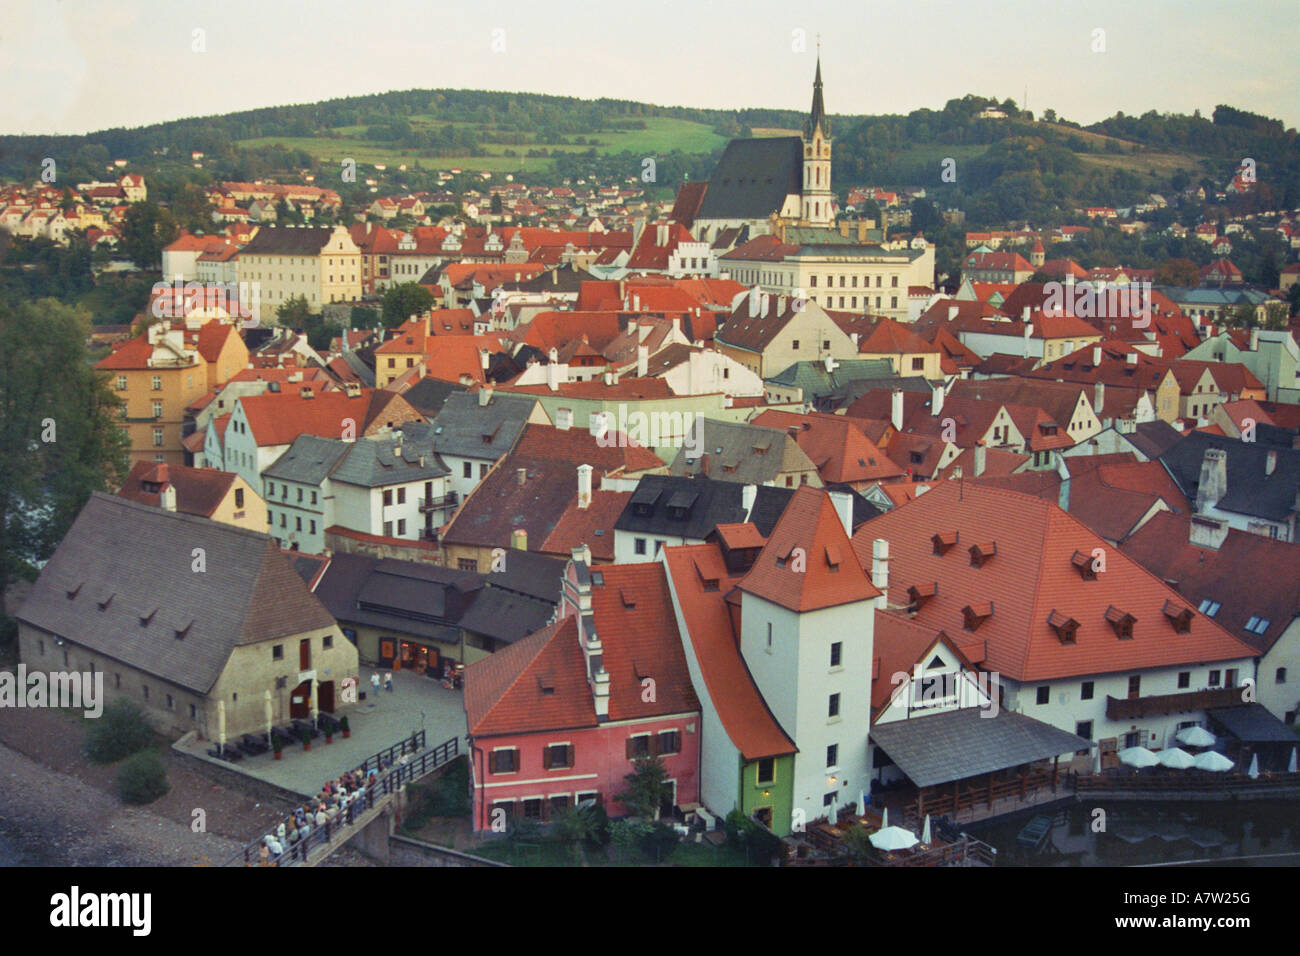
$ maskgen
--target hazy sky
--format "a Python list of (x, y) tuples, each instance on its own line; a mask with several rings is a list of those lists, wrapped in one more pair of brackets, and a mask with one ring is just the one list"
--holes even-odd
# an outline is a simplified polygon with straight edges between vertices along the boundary
[[(606, 96), (668, 105), (808, 108), (817, 34), (821, 33), (826, 106), (830, 113), (903, 113), (969, 93), (1024, 100), (1037, 114), (1046, 108), (1085, 124), (1116, 113), (1211, 111), (1220, 102), (1300, 125), (1300, 3), (1295, 0), (1053, 0), (858, 0), (715, 2), (708, 0), (424, 0), (259, 0), (0, 0), (0, 133), (72, 133), (396, 89), (445, 87), (539, 92), (592, 98)], [(1105, 52), (1092, 52), (1100, 28)]]

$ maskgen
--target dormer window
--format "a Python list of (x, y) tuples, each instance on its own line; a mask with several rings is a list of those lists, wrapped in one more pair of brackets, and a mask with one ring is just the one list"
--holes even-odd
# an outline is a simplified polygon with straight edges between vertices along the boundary
[(1083, 580), (1096, 580), (1096, 572), (1094, 569), (1094, 560), (1092, 555), (1077, 550), (1072, 554), (1071, 562), (1078, 572)]
[(1076, 635), (1079, 624), (1076, 620), (1063, 613), (1053, 609), (1047, 621), (1056, 633), (1061, 644), (1066, 645), (1076, 644)]
[(937, 582), (932, 582), (922, 585), (914, 585), (908, 588), (908, 592), (909, 602), (914, 609), (918, 611), (937, 594)]
[(1216, 616), (1221, 607), (1221, 603), (1209, 598), (1205, 598), (1199, 605), (1198, 610), (1206, 616), (1212, 618)]
[(838, 545), (831, 544), (826, 546), (825, 551), (826, 560), (830, 572), (836, 573), (840, 570), (841, 555)]
[(1176, 633), (1186, 633), (1190, 632), (1190, 626), (1193, 613), (1191, 609), (1177, 604), (1167, 599), (1163, 606), (1163, 612), (1170, 622)]
[(1105, 618), (1112, 627), (1118, 639), (1123, 640), (1131, 640), (1133, 636), (1133, 625), (1136, 619), (1132, 615), (1112, 605), (1106, 611)]
[(981, 567), (997, 553), (996, 542), (988, 542), (981, 544), (976, 544), (970, 548), (971, 566), (977, 568)]
[(967, 605), (962, 610), (965, 629), (972, 631), (977, 630), (993, 613), (993, 602), (989, 601), (978, 605)]
[(943, 555), (958, 542), (958, 532), (954, 532), (947, 533), (937, 533), (932, 536), (933, 549), (933, 553), (937, 555)]

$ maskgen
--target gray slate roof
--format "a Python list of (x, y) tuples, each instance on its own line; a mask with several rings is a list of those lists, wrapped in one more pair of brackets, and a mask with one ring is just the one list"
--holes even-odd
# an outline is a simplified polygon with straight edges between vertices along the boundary
[[(1227, 493), (1216, 506), (1221, 510), (1279, 521), (1285, 520), (1295, 508), (1300, 478), (1300, 450), (1243, 442), (1237, 439), (1193, 431), (1164, 453), (1159, 459), (1189, 501), (1195, 502), (1205, 450), (1213, 448), (1226, 451)], [(1276, 465), (1272, 475), (1266, 474), (1266, 459), (1269, 454), (1276, 454)]]
[(311, 256), (318, 255), (333, 233), (333, 227), (280, 227), (262, 226), (251, 241), (242, 250), (241, 255), (288, 255)]
[(710, 478), (763, 485), (776, 479), (779, 474), (795, 471), (816, 471), (816, 467), (786, 430), (712, 419), (697, 419), (696, 430), (701, 439), (689, 448), (683, 447), (670, 465), (669, 473), (673, 475), (704, 474)]
[(714, 170), (695, 221), (713, 219), (765, 219), (780, 210), (789, 194), (802, 192), (802, 139), (798, 137), (764, 137), (731, 140)]
[(883, 749), (915, 786), (927, 787), (1010, 768), (1073, 751), (1092, 748), (1090, 741), (1024, 715), (1001, 710), (994, 717), (982, 717), (982, 708), (973, 707), (942, 713), (878, 724), (871, 728), (871, 740)]
[[(361, 439), (352, 442), (307, 435), (299, 436), (285, 453), (263, 472), (264, 478), (319, 486), (328, 477), (336, 481), (363, 487), (379, 487), (401, 483), (421, 481), (446, 476), (450, 471), (428, 444), (411, 434), (408, 426), (400, 440), (391, 435)], [(401, 456), (396, 455), (400, 444)]]
[[(214, 686), (235, 647), (282, 638), (336, 623), (268, 535), (95, 492), (85, 505), (38, 579), (17, 617), (26, 623), (183, 688), (205, 695)], [(204, 571), (194, 571), (195, 549), (202, 549)]]
[(1237, 706), (1207, 710), (1207, 716), (1234, 737), (1241, 741), (1250, 743), (1271, 742), (1287, 743), (1300, 746), (1300, 740), (1290, 727), (1282, 722), (1261, 704), (1254, 702)]
[(513, 447), (536, 403), (534, 397), (495, 392), (486, 406), (480, 406), (479, 391), (450, 393), (428, 429), (432, 436), (433, 447), (440, 454), (491, 460), (497, 460)]

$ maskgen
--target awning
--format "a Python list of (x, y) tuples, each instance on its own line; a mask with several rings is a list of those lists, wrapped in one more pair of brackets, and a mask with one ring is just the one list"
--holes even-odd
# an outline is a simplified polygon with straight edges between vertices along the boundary
[(1295, 744), (1300, 740), (1294, 731), (1259, 703), (1250, 703), (1232, 707), (1207, 710), (1206, 714), (1229, 734), (1240, 741), (1249, 743), (1276, 742)]
[(1066, 753), (1091, 748), (1093, 742), (1023, 715), (1001, 710), (993, 717), (980, 715), (988, 713), (977, 706), (948, 712), (881, 724), (871, 728), (870, 738), (917, 787), (928, 787), (1014, 767)]

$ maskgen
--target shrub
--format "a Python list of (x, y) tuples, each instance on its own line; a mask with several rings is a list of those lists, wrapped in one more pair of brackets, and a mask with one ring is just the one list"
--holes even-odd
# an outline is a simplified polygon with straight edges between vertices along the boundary
[(671, 856), (680, 841), (680, 837), (670, 824), (661, 821), (652, 825), (649, 832), (640, 840), (640, 846), (643, 854), (647, 861), (661, 862)]
[(85, 718), (91, 721), (85, 747), (87, 755), (93, 762), (103, 764), (118, 761), (147, 747), (153, 742), (153, 733), (142, 710), (128, 699), (119, 699), (106, 706), (98, 718)]
[(119, 795), (124, 802), (135, 804), (144, 804), (151, 803), (167, 793), (169, 789), (164, 762), (158, 753), (152, 750), (145, 750), (135, 754), (123, 762), (119, 770), (117, 780)]

